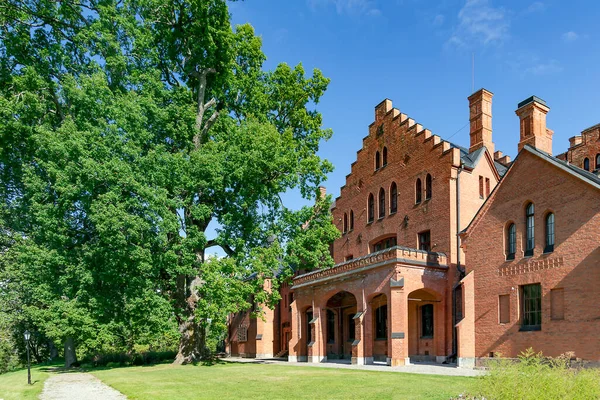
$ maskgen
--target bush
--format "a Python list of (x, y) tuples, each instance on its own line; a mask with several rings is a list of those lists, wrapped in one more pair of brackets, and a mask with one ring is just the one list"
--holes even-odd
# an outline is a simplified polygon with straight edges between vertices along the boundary
[(96, 367), (107, 367), (112, 368), (120, 366), (133, 365), (144, 365), (155, 364), (167, 361), (173, 361), (176, 355), (176, 351), (142, 351), (144, 352), (122, 353), (110, 353), (97, 355), (90, 359), (88, 358), (84, 359), (83, 363)]
[(545, 357), (540, 353), (536, 353), (530, 348), (519, 356), (517, 360), (499, 358), (490, 360), (489, 365), (489, 373), (479, 378), (476, 392), (476, 398), (504, 400), (521, 399), (596, 399), (600, 398), (600, 371), (571, 366), (572, 354), (566, 354), (556, 358)]

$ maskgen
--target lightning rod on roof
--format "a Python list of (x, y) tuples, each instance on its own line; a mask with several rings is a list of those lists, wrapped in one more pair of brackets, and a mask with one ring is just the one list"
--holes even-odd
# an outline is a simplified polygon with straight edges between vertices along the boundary
[(474, 86), (475, 88), (474, 81), (474, 53), (472, 53), (472, 88), (471, 93), (475, 92), (474, 91)]

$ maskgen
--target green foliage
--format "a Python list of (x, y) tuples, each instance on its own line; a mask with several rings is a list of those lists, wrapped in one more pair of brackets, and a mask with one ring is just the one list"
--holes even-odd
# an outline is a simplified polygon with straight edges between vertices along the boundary
[(493, 400), (514, 399), (595, 399), (600, 398), (600, 372), (596, 369), (589, 369), (575, 368), (571, 366), (571, 355), (567, 354), (556, 358), (545, 357), (540, 353), (536, 353), (530, 348), (522, 353), (517, 360), (499, 358), (489, 360), (489, 373), (478, 379), (476, 393), (476, 398), (480, 397)]
[[(329, 213), (330, 198), (318, 199), (316, 189), (333, 166), (317, 156), (320, 142), (332, 136), (315, 108), (330, 82), (317, 69), (308, 77), (302, 66), (279, 65), (274, 71), (263, 71), (261, 41), (249, 24), (232, 28), (225, 0), (106, 0), (66, 0), (61, 2), (8, 0), (0, 10), (0, 213), (0, 311), (10, 319), (14, 332), (27, 328), (60, 345), (69, 337), (74, 338), (80, 355), (112, 351), (130, 352), (138, 345), (167, 342), (187, 330), (181, 326), (194, 320), (200, 332), (208, 329), (213, 344), (221, 338), (228, 313), (250, 308), (250, 299), (273, 305), (278, 293), (263, 291), (265, 279), (274, 278), (275, 287), (297, 267), (312, 269), (332, 265), (327, 246), (337, 235)], [(292, 190), (318, 205), (292, 211), (282, 204), (280, 194)], [(220, 245), (229, 256), (222, 258), (206, 258), (206, 249)], [(208, 238), (209, 226), (217, 226), (217, 235)]]

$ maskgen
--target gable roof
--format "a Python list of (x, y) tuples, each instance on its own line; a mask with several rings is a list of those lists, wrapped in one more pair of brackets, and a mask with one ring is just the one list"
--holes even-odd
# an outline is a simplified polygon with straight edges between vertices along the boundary
[[(450, 143), (454, 147), (459, 149), (461, 156), (461, 160), (464, 166), (470, 169), (474, 169), (478, 164), (481, 159), (484, 155), (487, 149), (485, 146), (478, 149), (470, 153), (467, 148)], [(504, 176), (508, 168), (494, 160), (493, 164), (499, 176), (500, 177)], [(490, 157), (491, 160), (491, 154)]]
[(566, 172), (574, 177), (583, 181), (591, 185), (597, 189), (600, 189), (600, 177), (593, 174), (563, 160), (557, 158), (528, 144), (526, 144), (507, 170), (506, 173), (496, 186), (490, 195), (485, 201), (477, 213), (466, 228), (460, 232), (460, 236), (467, 237), (473, 228), (487, 212), (492, 204), (499, 187), (504, 183), (505, 179), (512, 171), (512, 167), (517, 161), (522, 153), (527, 152), (534, 155)]

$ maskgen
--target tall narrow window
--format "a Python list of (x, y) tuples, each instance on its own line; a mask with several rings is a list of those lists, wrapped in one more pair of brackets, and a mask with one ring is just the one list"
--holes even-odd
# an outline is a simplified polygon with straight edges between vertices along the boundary
[(349, 226), (349, 230), (352, 231), (354, 228), (354, 217), (353, 210), (350, 210)]
[(375, 310), (375, 327), (376, 339), (387, 339), (387, 305), (382, 305)]
[(329, 310), (327, 310), (327, 342), (330, 343), (334, 343), (335, 341), (335, 315), (333, 311)]
[(312, 341), (312, 329), (311, 322), (313, 318), (313, 314), (312, 311), (308, 311), (306, 314), (307, 322), (307, 343), (313, 342)]
[(480, 198), (484, 199), (484, 180), (483, 176), (479, 176), (479, 192)]
[(534, 224), (534, 203), (529, 203), (526, 207), (526, 247), (525, 256), (532, 256), (535, 245)]
[(348, 229), (348, 217), (347, 213), (344, 213), (343, 218), (343, 233), (347, 233)]
[(419, 248), (421, 250), (427, 251), (431, 251), (431, 246), (430, 231), (425, 231), (418, 234)]
[(427, 174), (426, 179), (426, 191), (425, 189), (426, 195), (426, 200), (431, 199), (432, 195), (432, 178), (430, 174)]
[(541, 330), (541, 285), (539, 284), (533, 284), (521, 286), (520, 294), (522, 299), (521, 304), (522, 317), (521, 330)]
[(382, 153), (382, 166), (386, 166), (388, 162), (387, 163), (388, 158), (388, 154), (387, 147), (384, 147)]
[(368, 223), (369, 223), (373, 222), (375, 213), (374, 209), (375, 207), (374, 201), (374, 197), (372, 193), (370, 193), (368, 199)]
[(375, 154), (375, 170), (379, 170), (381, 166), (380, 154), (378, 150)]
[(486, 198), (489, 197), (490, 191), (490, 180), (489, 178), (485, 178), (485, 188)]
[(415, 187), (415, 203), (417, 204), (421, 203), (422, 199), (422, 183), (420, 178), (418, 179), (417, 179)]
[(398, 194), (397, 190), (397, 186), (395, 182), (392, 182), (390, 190), (390, 214), (396, 213), (397, 211)]
[(508, 227), (506, 233), (506, 260), (514, 260), (516, 251), (516, 227), (514, 223), (511, 223)]
[(549, 213), (546, 217), (545, 222), (545, 244), (544, 253), (554, 252), (555, 234), (555, 218), (553, 213)]
[(596, 155), (596, 169), (600, 169), (600, 153)]
[(384, 217), (385, 217), (386, 210), (385, 209), (385, 190), (382, 188), (380, 188), (379, 195), (379, 211), (378, 216), (380, 219)]
[(427, 304), (421, 307), (422, 332), (421, 338), (433, 338), (434, 332), (434, 327), (433, 304)]
[(348, 318), (348, 340), (354, 340), (355, 338), (355, 331), (356, 327), (355, 323), (354, 314), (351, 314), (347, 316)]
[(587, 171), (591, 170), (590, 169), (590, 163), (589, 158), (586, 157), (584, 160), (583, 165), (583, 169), (585, 169)]

